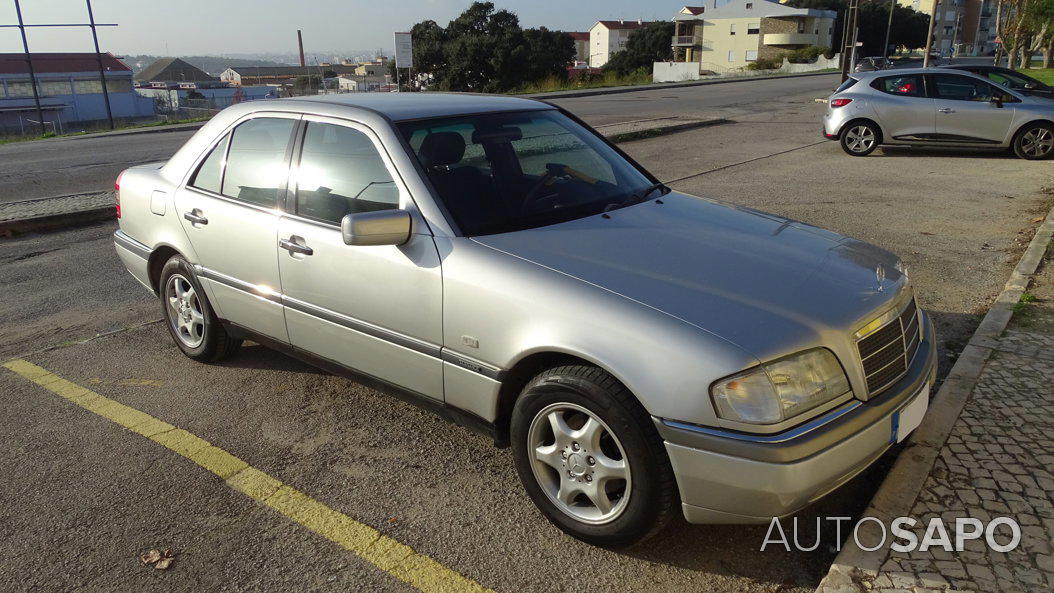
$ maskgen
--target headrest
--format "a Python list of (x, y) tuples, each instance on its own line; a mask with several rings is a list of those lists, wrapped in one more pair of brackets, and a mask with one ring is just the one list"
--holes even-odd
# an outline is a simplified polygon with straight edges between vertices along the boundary
[(461, 161), (464, 155), (466, 147), (465, 141), (462, 135), (456, 132), (431, 132), (424, 138), (419, 153), (425, 168), (453, 165)]

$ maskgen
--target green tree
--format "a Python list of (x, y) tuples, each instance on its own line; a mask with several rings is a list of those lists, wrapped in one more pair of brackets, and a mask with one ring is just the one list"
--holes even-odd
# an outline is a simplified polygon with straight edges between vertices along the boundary
[(654, 62), (672, 60), (673, 53), (671, 41), (675, 31), (675, 24), (671, 21), (659, 21), (650, 23), (633, 31), (628, 38), (625, 49), (615, 53), (604, 66), (605, 71), (612, 71), (620, 75), (626, 75), (641, 68), (651, 69)]
[(444, 29), (433, 21), (424, 21), (413, 26), (414, 69), (429, 79), (433, 87), (444, 90), (488, 92), (505, 92), (547, 76), (565, 75), (567, 66), (574, 57), (574, 43), (569, 35), (544, 29), (522, 29), (515, 14), (507, 10), (495, 10), (493, 2), (475, 2)]

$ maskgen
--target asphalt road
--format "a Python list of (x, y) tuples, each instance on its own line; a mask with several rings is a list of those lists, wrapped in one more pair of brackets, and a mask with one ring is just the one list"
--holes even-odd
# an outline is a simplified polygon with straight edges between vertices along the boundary
[[(116, 136), (74, 137), (43, 141), (0, 144), (0, 202), (110, 190), (119, 171), (130, 166), (168, 159), (194, 132), (181, 131)], [(837, 85), (837, 75), (777, 80), (754, 81), (557, 100), (553, 102), (571, 110), (591, 124), (596, 125), (660, 117), (680, 116), (713, 117), (730, 108), (751, 111), (767, 111), (784, 96), (812, 91), (824, 96)]]
[[(765, 527), (675, 525), (645, 545), (621, 552), (596, 549), (561, 535), (536, 513), (517, 482), (508, 450), (494, 450), (485, 439), (348, 380), (330, 376), (258, 346), (250, 346), (225, 365), (199, 365), (181, 356), (157, 320), (160, 306), (117, 263), (111, 243), (112, 223), (0, 241), (0, 359), (18, 355), (74, 382), (195, 433), (333, 507), (498, 592), (609, 590), (658, 591), (808, 591), (815, 586), (834, 554), (824, 545), (815, 553), (759, 551)], [(0, 476), (0, 590), (315, 591), (407, 591), (406, 585), (262, 506), (233, 493), (216, 478), (186, 460), (0, 369)], [(880, 244), (905, 257), (923, 306), (935, 314), (945, 368), (1007, 277), (1029, 235), (1030, 222), (1053, 202), (1041, 189), (1051, 181), (1048, 164), (1019, 161), (995, 152), (880, 150), (870, 158), (853, 159), (817, 136), (820, 106), (811, 100), (823, 90), (806, 89), (767, 98), (750, 94), (732, 102), (714, 98), (712, 108), (733, 117), (734, 123), (623, 144), (623, 148), (675, 188), (786, 215)], [(889, 462), (889, 458), (800, 516), (800, 525), (813, 525), (817, 516), (856, 514), (865, 506)], [(137, 565), (136, 554), (157, 545), (176, 550), (176, 565), (164, 573)], [(661, 91), (681, 97), (624, 104), (633, 120), (713, 86)], [(585, 105), (580, 112), (600, 124), (601, 107)], [(81, 343), (75, 341), (112, 329), (117, 333)], [(173, 134), (148, 134), (157, 140)]]

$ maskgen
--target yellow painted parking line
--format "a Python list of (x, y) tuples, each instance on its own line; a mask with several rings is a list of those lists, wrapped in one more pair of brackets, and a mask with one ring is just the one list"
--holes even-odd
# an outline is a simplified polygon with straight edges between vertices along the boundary
[(405, 545), (285, 484), (226, 451), (189, 432), (80, 386), (25, 360), (11, 360), (2, 364), (5, 368), (71, 402), (149, 439), (185, 457), (224, 480), (227, 486), (266, 505), (292, 520), (358, 556), (398, 579), (428, 593), (492, 592), (475, 581), (465, 577)]

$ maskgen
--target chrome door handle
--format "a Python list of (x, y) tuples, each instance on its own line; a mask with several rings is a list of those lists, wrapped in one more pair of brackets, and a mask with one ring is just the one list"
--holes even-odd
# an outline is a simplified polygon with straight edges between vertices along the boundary
[(948, 113), (955, 113), (954, 109), (947, 107), (942, 107), (937, 110), (938, 112), (947, 114)]
[(295, 235), (290, 237), (290, 239), (279, 239), (279, 247), (290, 252), (290, 255), (297, 253), (308, 256), (313, 255), (313, 249), (305, 245), (295, 242), (295, 239), (303, 240)]
[(183, 217), (187, 220), (194, 224), (207, 225), (209, 220), (205, 217), (197, 214), (198, 210), (193, 211), (184, 213)]

